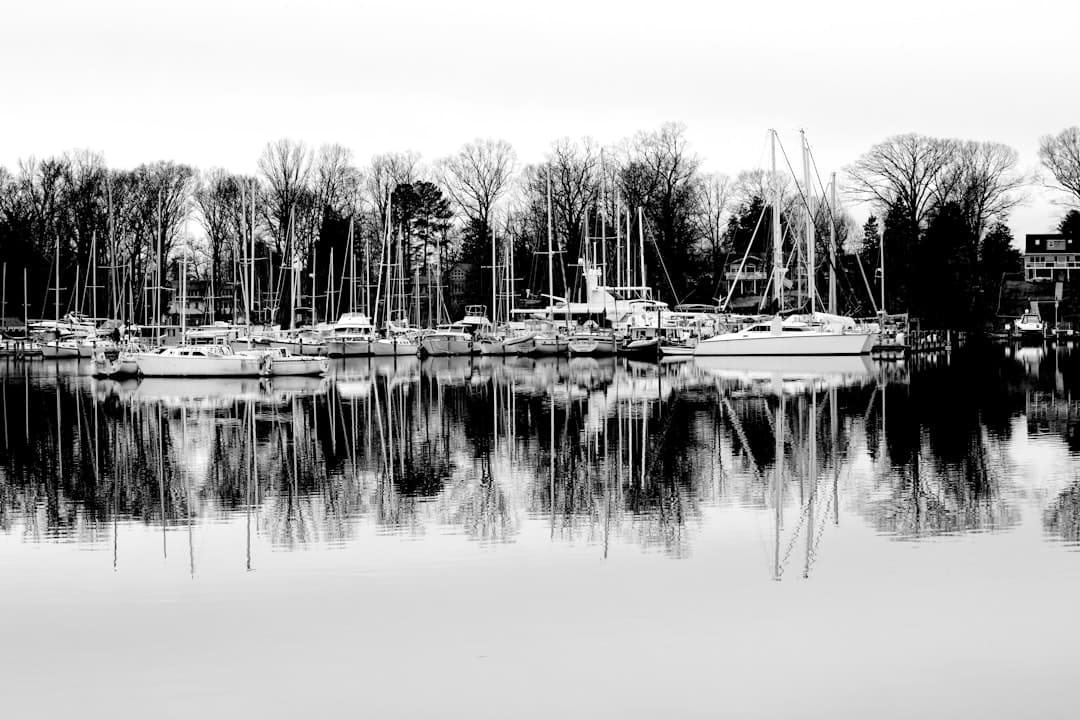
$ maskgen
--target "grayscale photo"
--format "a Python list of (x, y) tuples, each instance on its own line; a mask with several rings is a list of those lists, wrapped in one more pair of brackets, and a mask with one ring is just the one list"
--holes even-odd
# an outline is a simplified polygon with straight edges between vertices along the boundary
[(673, 718), (839, 719), (1074, 718), (1071, 679), (1080, 659), (1080, 313), (1080, 70), (1075, 37), (1080, 11), (1060, 2), (803, 2), (388, 0), (243, 1), (36, 0), (0, 10), (0, 701), (4, 717), (65, 720), (303, 718)]

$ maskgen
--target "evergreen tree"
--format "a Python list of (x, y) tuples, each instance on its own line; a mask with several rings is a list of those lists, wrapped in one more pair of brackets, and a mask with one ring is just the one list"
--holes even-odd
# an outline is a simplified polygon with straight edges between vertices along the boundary
[(1080, 211), (1073, 209), (1067, 212), (1058, 225), (1058, 232), (1067, 238), (1075, 242), (1080, 240)]
[(1022, 255), (1013, 245), (1013, 236), (1008, 226), (1003, 222), (999, 221), (992, 226), (982, 241), (978, 268), (981, 279), (979, 286), (981, 293), (978, 309), (978, 319), (984, 323), (992, 319), (999, 309), (998, 304), (1002, 288), (1006, 275), (1018, 273), (1022, 270)]

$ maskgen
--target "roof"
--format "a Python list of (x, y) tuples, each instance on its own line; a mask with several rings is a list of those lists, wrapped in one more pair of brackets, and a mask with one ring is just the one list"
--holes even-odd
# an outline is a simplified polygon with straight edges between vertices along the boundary
[(1080, 248), (1075, 247), (1074, 242), (1071, 238), (1066, 238), (1063, 234), (1025, 234), (1025, 253), (1075, 253), (1080, 252)]

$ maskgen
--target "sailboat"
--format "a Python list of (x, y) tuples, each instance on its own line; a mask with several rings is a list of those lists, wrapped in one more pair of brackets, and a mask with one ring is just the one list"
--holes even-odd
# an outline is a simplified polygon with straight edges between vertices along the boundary
[[(832, 314), (816, 312), (815, 255), (812, 214), (807, 203), (806, 213), (805, 252), (808, 280), (810, 314), (802, 316), (784, 316), (777, 314), (771, 321), (754, 323), (734, 332), (722, 333), (700, 341), (694, 350), (694, 356), (755, 356), (858, 355), (869, 354), (874, 343), (874, 336), (858, 327), (852, 318), (835, 314), (835, 297), (830, 297)], [(780, 194), (777, 186), (772, 196), (773, 292), (778, 310), (783, 307), (784, 268), (780, 221)], [(805, 187), (809, 193), (809, 175), (808, 148), (803, 135), (802, 141)], [(776, 130), (771, 132), (772, 146), (772, 170), (774, 178), (776, 173)]]
[[(405, 309), (405, 299), (403, 265), (403, 248), (399, 237), (393, 262), (388, 262), (394, 247), (392, 240), (390, 204), (387, 205), (387, 227), (382, 256), (383, 260), (382, 265), (386, 268), (387, 292), (385, 303), (385, 335), (370, 342), (370, 353), (374, 356), (405, 356), (418, 354), (420, 346), (416, 338), (416, 331), (409, 325), (408, 314)], [(377, 315), (381, 290), (382, 274), (380, 269), (380, 287), (377, 293), (375, 307)], [(398, 276), (394, 276), (394, 267), (398, 267)], [(395, 299), (398, 307), (394, 309)]]
[[(140, 375), (148, 377), (232, 377), (257, 376), (264, 374), (268, 362), (258, 355), (234, 352), (227, 344), (197, 345), (177, 345), (134, 354)], [(181, 264), (180, 295), (181, 339), (186, 337), (187, 294), (186, 290), (187, 260), (186, 253)]]

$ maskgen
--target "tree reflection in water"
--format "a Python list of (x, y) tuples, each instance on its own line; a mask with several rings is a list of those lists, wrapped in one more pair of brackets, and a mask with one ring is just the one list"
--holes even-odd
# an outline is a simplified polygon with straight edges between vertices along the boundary
[[(0, 529), (31, 541), (115, 542), (115, 524), (132, 521), (165, 528), (242, 516), (256, 534), (282, 547), (353, 542), (362, 525), (393, 534), (422, 535), (436, 528), (487, 543), (514, 542), (528, 522), (544, 523), (555, 541), (594, 543), (606, 554), (617, 544), (632, 544), (680, 558), (690, 552), (707, 507), (746, 509), (775, 516), (778, 576), (803, 541), (803, 574), (809, 573), (826, 527), (851, 510), (880, 532), (911, 539), (947, 533), (1008, 529), (1020, 520), (1008, 493), (1013, 473), (1004, 445), (1033, 392), (1069, 393), (1074, 373), (1072, 356), (1055, 351), (1032, 358), (1007, 348), (976, 348), (952, 357), (836, 374), (767, 373), (686, 363), (655, 365), (611, 359), (398, 359), (337, 362), (327, 379), (106, 381), (80, 376), (76, 365), (59, 363), (8, 364), (3, 385), (3, 448), (0, 454)], [(1046, 512), (1047, 528), (1075, 540), (1075, 487)], [(1058, 428), (1068, 438), (1075, 423)]]

